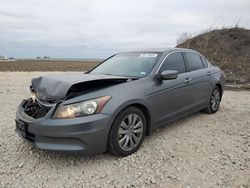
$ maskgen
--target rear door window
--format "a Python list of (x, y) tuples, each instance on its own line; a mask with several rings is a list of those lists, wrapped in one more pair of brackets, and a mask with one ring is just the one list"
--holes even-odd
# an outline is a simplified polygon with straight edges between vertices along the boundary
[(194, 53), (191, 53), (187, 52), (185, 53), (189, 69), (189, 71), (193, 71), (197, 70), (202, 69), (204, 68), (203, 63), (201, 60), (200, 56)]
[(181, 52), (177, 52), (177, 53), (170, 54), (166, 59), (163, 64), (161, 68), (161, 72), (167, 70), (174, 70), (178, 71), (179, 74), (186, 72), (185, 64), (183, 56)]

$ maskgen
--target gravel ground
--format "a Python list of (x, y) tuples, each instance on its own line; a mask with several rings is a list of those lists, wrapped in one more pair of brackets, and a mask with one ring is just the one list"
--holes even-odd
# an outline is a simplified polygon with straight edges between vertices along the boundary
[(20, 101), (25, 97), (29, 97), (29, 84), (32, 77), (48, 73), (40, 72), (12, 72), (0, 73), (0, 105), (2, 109), (0, 115), (0, 187), (250, 187), (250, 142), (250, 91), (226, 91), (219, 111), (213, 115), (209, 115), (201, 113), (197, 113), (181, 120), (175, 122), (155, 131), (151, 136), (146, 138), (140, 150), (136, 153), (125, 158), (118, 158), (108, 154), (104, 154), (91, 157), (84, 157), (80, 155), (68, 155), (60, 153), (46, 152), (35, 149), (25, 143), (18, 137), (14, 131), (15, 127), (14, 121), (16, 108)]

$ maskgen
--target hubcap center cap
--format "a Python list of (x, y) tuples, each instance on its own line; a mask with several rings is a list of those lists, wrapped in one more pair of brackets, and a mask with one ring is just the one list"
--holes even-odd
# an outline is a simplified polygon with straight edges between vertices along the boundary
[(129, 128), (127, 132), (129, 134), (127, 135), (132, 135), (133, 131), (133, 130)]

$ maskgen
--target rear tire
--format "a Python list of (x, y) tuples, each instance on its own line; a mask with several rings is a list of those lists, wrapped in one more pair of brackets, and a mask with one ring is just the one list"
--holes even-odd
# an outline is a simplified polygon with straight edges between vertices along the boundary
[(215, 87), (212, 92), (209, 99), (209, 104), (207, 108), (203, 110), (205, 113), (212, 114), (217, 112), (218, 111), (221, 100), (221, 89), (220, 91), (219, 87), (215, 86)]
[(111, 153), (117, 156), (127, 156), (131, 154), (136, 152), (140, 147), (145, 137), (146, 129), (146, 120), (144, 115), (142, 111), (136, 107), (132, 106), (121, 111), (116, 118), (113, 123), (110, 133), (108, 143), (108, 148)]

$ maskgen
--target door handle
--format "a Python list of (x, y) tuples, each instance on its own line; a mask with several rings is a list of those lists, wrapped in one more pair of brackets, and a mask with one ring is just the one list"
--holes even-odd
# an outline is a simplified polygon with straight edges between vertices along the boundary
[(211, 74), (210, 70), (209, 72), (208, 70), (207, 75), (210, 76)]
[(189, 83), (192, 79), (190, 78), (186, 78), (185, 81), (185, 83)]

